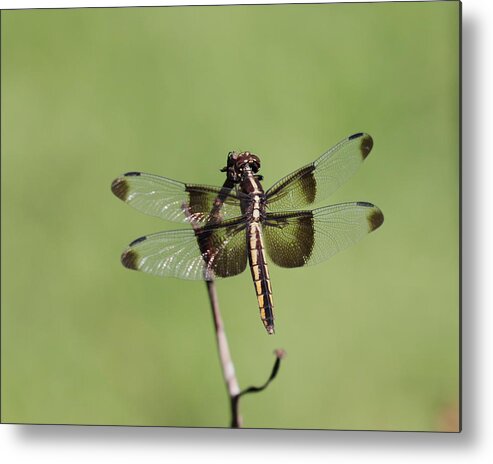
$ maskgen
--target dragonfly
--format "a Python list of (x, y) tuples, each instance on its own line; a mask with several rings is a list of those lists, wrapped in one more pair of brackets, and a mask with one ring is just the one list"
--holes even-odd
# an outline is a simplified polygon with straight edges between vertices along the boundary
[(384, 220), (383, 214), (377, 206), (365, 201), (348, 202), (311, 209), (316, 204), (324, 201), (355, 173), (373, 148), (373, 138), (365, 133), (355, 133), (335, 145), (314, 161), (282, 178), (266, 191), (261, 186), (260, 157), (248, 151), (228, 153), (227, 164), (221, 171), (227, 173), (223, 187), (184, 183), (144, 172), (127, 172), (112, 182), (111, 189), (118, 198), (143, 213), (169, 221), (187, 224), (191, 227), (145, 235), (131, 242), (121, 256), (122, 266), (157, 276), (209, 281), (238, 275), (244, 271), (249, 263), (259, 308), (261, 320), (268, 334), (274, 334), (274, 307), (268, 261), (283, 268), (297, 268), (320, 263), (353, 244), (381, 226)]

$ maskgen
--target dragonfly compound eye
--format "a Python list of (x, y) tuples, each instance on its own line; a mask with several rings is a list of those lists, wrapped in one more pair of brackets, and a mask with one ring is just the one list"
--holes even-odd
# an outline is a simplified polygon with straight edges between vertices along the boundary
[(249, 166), (251, 170), (255, 173), (260, 169), (260, 159), (255, 155), (247, 151), (239, 154), (236, 160), (236, 169), (240, 172), (244, 170), (247, 165)]

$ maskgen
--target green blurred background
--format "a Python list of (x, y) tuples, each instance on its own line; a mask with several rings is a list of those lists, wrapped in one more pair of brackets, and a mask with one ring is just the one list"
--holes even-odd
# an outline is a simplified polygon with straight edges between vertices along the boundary
[(357, 245), (318, 266), (299, 270), (271, 269), (277, 318), (277, 335), (269, 337), (261, 324), (250, 273), (217, 282), (224, 321), (241, 387), (263, 383), (272, 368), (274, 348), (282, 347), (289, 353), (274, 383), (263, 393), (243, 398), (241, 408), (245, 427), (417, 430), (457, 430), (459, 385), (459, 260), (458, 239), (459, 119), (458, 90), (459, 3), (455, 2), (407, 3), (3, 11), (1, 17), (2, 199), (2, 420), (8, 422), (193, 426), (228, 426), (229, 408), (216, 350), (209, 304), (203, 283), (158, 278), (124, 269), (118, 260), (122, 249), (135, 237), (177, 226), (141, 214), (112, 196), (109, 183), (122, 172), (140, 170), (192, 183), (221, 184), (228, 150), (250, 150), (261, 155), (266, 188), (283, 175), (311, 161), (341, 139), (357, 131), (368, 131), (375, 140), (373, 152), (357, 175), (335, 194), (330, 203), (358, 200), (375, 202), (386, 214), (383, 227)]

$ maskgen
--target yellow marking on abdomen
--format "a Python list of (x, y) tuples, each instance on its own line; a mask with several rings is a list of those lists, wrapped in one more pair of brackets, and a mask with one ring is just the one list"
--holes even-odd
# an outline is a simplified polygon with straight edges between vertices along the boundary
[(252, 269), (254, 278), (254, 281), (259, 281), (260, 279), (260, 272), (258, 264), (256, 265), (252, 265)]
[(256, 290), (256, 292), (258, 296), (262, 294), (262, 284), (260, 280), (255, 280), (254, 283)]

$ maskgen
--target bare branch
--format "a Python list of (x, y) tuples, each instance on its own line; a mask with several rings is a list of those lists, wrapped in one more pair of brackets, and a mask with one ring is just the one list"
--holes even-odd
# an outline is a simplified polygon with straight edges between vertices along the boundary
[(216, 289), (214, 281), (206, 281), (213, 317), (215, 329), (217, 345), (223, 373), (230, 401), (231, 413), (231, 428), (240, 428), (242, 425), (242, 419), (239, 410), (239, 401), (242, 396), (249, 393), (255, 393), (263, 391), (272, 381), (276, 377), (280, 367), (281, 361), (286, 355), (285, 351), (282, 349), (275, 350), (276, 359), (269, 377), (261, 387), (253, 386), (241, 391), (236, 377), (234, 366), (231, 356), (219, 308)]
[(240, 388), (236, 377), (234, 365), (231, 356), (219, 308), (216, 289), (214, 281), (207, 281), (206, 283), (211, 306), (219, 355), (225, 382), (230, 400), (232, 420), (231, 425), (232, 429), (241, 427), (241, 417), (239, 413), (238, 402), (240, 394)]
[[(250, 387), (241, 392), (236, 376), (235, 371), (220, 311), (219, 306), (215, 283), (214, 281), (206, 281), (207, 290), (211, 306), (215, 330), (216, 340), (224, 379), (227, 389), (230, 402), (231, 412), (231, 428), (240, 428), (242, 424), (242, 420), (239, 410), (239, 399), (243, 394), (259, 392), (265, 389), (276, 376), (279, 369), (281, 360), (286, 353), (281, 349), (275, 350), (276, 360), (269, 378), (263, 386), (259, 387)], [(221, 192), (215, 202), (212, 210), (210, 214), (215, 221), (220, 222), (220, 209), (225, 198), (234, 186), (230, 179), (226, 179)], [(190, 218), (190, 214), (186, 205), (183, 205), (183, 210), (185, 215)], [(193, 229), (197, 232), (199, 226), (191, 220), (190, 222)], [(203, 259), (207, 261), (207, 257)]]
[(281, 361), (286, 355), (286, 352), (282, 349), (277, 349), (273, 352), (276, 356), (276, 360), (272, 369), (271, 375), (268, 379), (263, 385), (259, 387), (253, 386), (247, 388), (240, 392), (239, 397), (249, 393), (255, 393), (263, 391), (272, 381), (276, 377), (280, 367)]
[[(238, 399), (240, 395), (240, 388), (236, 377), (234, 365), (231, 356), (220, 311), (216, 288), (214, 281), (206, 281), (206, 285), (211, 306), (217, 345), (224, 379), (227, 389), (230, 402), (232, 419), (231, 424), (232, 428), (241, 428), (241, 418), (238, 407)], [(213, 219), (219, 220), (220, 209), (226, 196), (234, 185), (228, 180), (226, 180), (210, 214)], [(186, 205), (183, 205), (184, 214), (190, 219), (190, 213)], [(190, 220), (191, 227), (197, 232), (198, 226), (194, 221)], [(207, 261), (207, 257), (203, 259)]]

